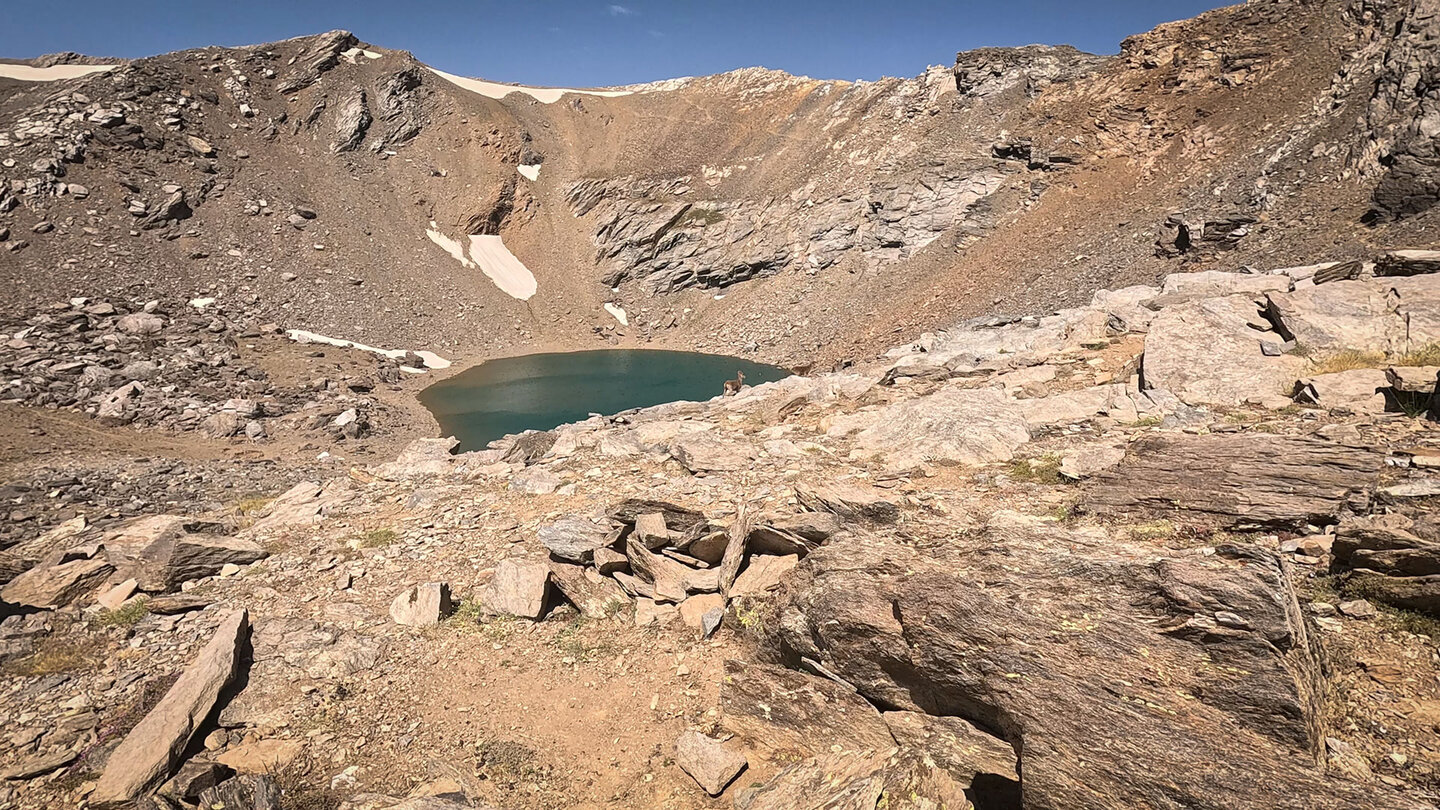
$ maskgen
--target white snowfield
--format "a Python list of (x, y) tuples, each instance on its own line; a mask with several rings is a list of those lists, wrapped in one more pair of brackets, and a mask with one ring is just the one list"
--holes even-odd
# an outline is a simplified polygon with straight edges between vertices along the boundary
[[(386, 350), (346, 340), (329, 337), (303, 330), (292, 329), (287, 331), (287, 335), (293, 340), (300, 343), (313, 343), (330, 345), (343, 348), (351, 348), (387, 357), (392, 359), (402, 357), (406, 354), (406, 350)], [(427, 369), (444, 369), (452, 365), (450, 361), (432, 352), (420, 350), (415, 352), (424, 362)], [(423, 373), (423, 369), (412, 369), (408, 367), (402, 367), (404, 370)]]
[(612, 303), (607, 302), (602, 307), (623, 326), (628, 326), (628, 316), (624, 309)]
[(438, 225), (432, 221), (426, 232), (428, 238), (442, 248), (466, 268), (478, 267), (502, 291), (519, 300), (528, 300), (536, 293), (538, 286), (536, 279), (526, 266), (506, 248), (499, 235), (471, 236), (468, 254), (464, 245), (438, 230)]
[(546, 88), (504, 84), (477, 79), (461, 77), (432, 68), (427, 68), (434, 73), (461, 88), (498, 100), (516, 92), (528, 95), (542, 103), (549, 104), (559, 100), (564, 94), (575, 94), (606, 97), (613, 97), (629, 95), (634, 91), (626, 90), (586, 90), (567, 88)]
[(474, 268), (476, 264), (466, 256), (465, 246), (458, 241), (450, 238), (438, 230), (438, 225), (432, 221), (431, 226), (426, 232), (428, 238), (433, 242), (441, 247), (464, 266), (468, 268)]
[(0, 64), (0, 77), (22, 81), (41, 82), (77, 78), (96, 73), (106, 72), (115, 69), (119, 65), (58, 65), (42, 68), (26, 65)]
[(470, 236), (470, 255), (484, 273), (504, 292), (519, 300), (529, 300), (537, 291), (538, 285), (534, 276), (524, 264), (507, 249), (499, 235)]
[(538, 176), (541, 168), (541, 164), (522, 164), (517, 166), (517, 171), (524, 177), (533, 182), (538, 180)]

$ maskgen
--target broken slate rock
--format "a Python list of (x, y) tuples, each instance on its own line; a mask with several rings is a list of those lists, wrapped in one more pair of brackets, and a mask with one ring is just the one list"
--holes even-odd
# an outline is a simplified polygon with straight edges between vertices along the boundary
[(508, 559), (497, 564), (493, 578), (483, 591), (482, 600), (485, 606), (496, 613), (534, 620), (540, 618), (544, 613), (550, 575), (550, 569), (545, 562), (536, 560)]
[(242, 609), (231, 613), (222, 620), (210, 641), (160, 701), (121, 742), (110, 756), (89, 800), (90, 806), (100, 808), (122, 808), (169, 777), (196, 731), (212, 710), (220, 694), (234, 679), (249, 630), (248, 614)]
[(408, 626), (428, 626), (436, 624), (451, 613), (452, 607), (450, 590), (447, 583), (431, 582), (416, 585), (399, 594), (392, 602), (389, 610), (391, 618), (398, 624)]
[(695, 731), (687, 731), (680, 736), (676, 743), (676, 763), (711, 796), (719, 796), (725, 789), (746, 767), (748, 763), (744, 755), (728, 749), (719, 741)]
[(598, 525), (584, 516), (572, 515), (540, 529), (538, 533), (539, 540), (556, 558), (575, 563), (584, 563), (590, 561), (595, 550), (608, 545), (610, 540), (610, 528), (605, 525)]

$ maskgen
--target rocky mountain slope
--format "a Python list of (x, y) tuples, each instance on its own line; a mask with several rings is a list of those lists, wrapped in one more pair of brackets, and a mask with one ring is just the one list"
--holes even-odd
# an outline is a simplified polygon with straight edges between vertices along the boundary
[[(1215, 11), (1126, 40), (1119, 56), (1100, 58), (1061, 48), (990, 49), (961, 54), (953, 68), (870, 83), (819, 81), (758, 69), (595, 94), (521, 90), (439, 74), (405, 54), (358, 42), (345, 32), (239, 49), (208, 48), (144, 59), (64, 82), (6, 82), (0, 104), (7, 239), (0, 268), (17, 291), (10, 306), (75, 297), (154, 297), (160, 283), (189, 297), (214, 297), (263, 321), (397, 350), (427, 348), (468, 363), (537, 343), (588, 346), (597, 338), (726, 349), (799, 365), (868, 356), (911, 334), (994, 309), (1024, 311), (1080, 302), (1097, 288), (1151, 281), (1180, 267), (1304, 262), (1319, 244), (1354, 255), (1423, 239), (1433, 198), (1426, 130), (1427, 11), (1404, 3), (1270, 0)], [(495, 286), (465, 248), (469, 236), (498, 236), (536, 278), (536, 293), (520, 301)], [(623, 326), (599, 306), (608, 301), (629, 313)]]
[[(1271, 0), (1219, 10), (1132, 38), (1114, 58), (1044, 47), (962, 52), (953, 68), (871, 83), (819, 81), (759, 69), (602, 91), (520, 88), (451, 76), (342, 32), (241, 49), (208, 48), (119, 64), (62, 55), (0, 67), (0, 367), (0, 717), (0, 807), (454, 810), (458, 808), (950, 808), (1426, 808), (1440, 797), (1440, 251), (1433, 250), (1432, 70), (1439, 22), (1430, 3)], [(602, 343), (725, 350), (805, 367), (805, 373), (719, 397), (603, 416), (456, 454), (413, 400), (420, 385), (488, 355)]]

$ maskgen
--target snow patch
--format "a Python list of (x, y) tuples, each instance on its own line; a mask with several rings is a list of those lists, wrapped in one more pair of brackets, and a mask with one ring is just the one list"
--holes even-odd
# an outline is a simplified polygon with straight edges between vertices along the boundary
[(42, 68), (26, 65), (0, 64), (0, 77), (22, 81), (39, 82), (77, 78), (96, 73), (105, 72), (115, 69), (119, 65), (58, 65)]
[(523, 164), (517, 166), (517, 171), (524, 177), (533, 182), (538, 180), (538, 176), (541, 168), (541, 164)]
[(382, 54), (357, 47), (353, 47), (339, 54), (341, 58), (355, 65), (358, 56), (364, 55), (367, 59), (375, 60), (381, 58)]
[(470, 257), (491, 280), (505, 293), (519, 300), (528, 300), (537, 292), (538, 284), (531, 271), (507, 249), (499, 235), (471, 235), (470, 240)]
[[(287, 331), (287, 335), (293, 340), (300, 343), (314, 343), (330, 345), (343, 348), (351, 348), (383, 356), (391, 359), (400, 358), (407, 354), (406, 350), (386, 350), (346, 340), (329, 337), (303, 330), (292, 329)], [(432, 352), (420, 350), (413, 352), (422, 359), (428, 369), (444, 369), (452, 365), (450, 361)], [(424, 369), (414, 369), (402, 366), (402, 370), (423, 374)]]
[(549, 104), (559, 100), (566, 93), (605, 97), (613, 97), (629, 95), (634, 91), (626, 90), (585, 90), (569, 88), (546, 88), (504, 84), (457, 76), (432, 68), (427, 68), (434, 73), (461, 88), (498, 100), (516, 92), (528, 95), (542, 103)]
[(624, 309), (612, 303), (607, 302), (603, 306), (606, 312), (613, 316), (622, 326), (628, 326), (628, 316)]
[(433, 220), (426, 232), (429, 239), (442, 248), (465, 267), (473, 269), (476, 265), (466, 255), (465, 247), (458, 241), (450, 238), (438, 230), (438, 226)]

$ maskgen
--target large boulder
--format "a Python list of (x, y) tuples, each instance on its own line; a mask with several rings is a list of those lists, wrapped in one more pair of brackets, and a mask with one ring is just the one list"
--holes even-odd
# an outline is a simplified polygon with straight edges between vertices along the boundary
[(389, 611), (392, 620), (401, 625), (408, 626), (433, 626), (449, 615), (453, 607), (448, 583), (430, 582), (415, 585), (398, 594), (392, 601)]
[(874, 705), (940, 717), (959, 717), (1004, 739), (1018, 754), (1023, 807), (1043, 810), (1169, 808), (1202, 810), (1418, 807), (1393, 793), (1327, 778), (1317, 769), (1324, 689), (1320, 656), (1278, 555), (1257, 547), (1226, 547), (1213, 554), (1168, 551), (1106, 535), (1099, 529), (1077, 534), (1050, 523), (1001, 513), (983, 533), (926, 553), (885, 537), (841, 539), (813, 551), (798, 570), (780, 614), (774, 652), (787, 661), (813, 661)]
[(125, 577), (136, 579), (142, 591), (163, 592), (176, 590), (182, 583), (218, 574), (227, 565), (247, 565), (268, 557), (268, 552), (255, 541), (227, 534), (224, 525), (180, 516), (162, 515), (138, 519), (106, 535), (102, 541), (112, 561)]
[(103, 556), (82, 551), (72, 554), (60, 553), (14, 578), (0, 590), (0, 601), (37, 608), (57, 608), (65, 606), (93, 592), (104, 582), (114, 569)]
[(497, 564), (493, 578), (483, 591), (482, 602), (486, 608), (498, 614), (530, 619), (538, 619), (544, 614), (550, 576), (550, 569), (545, 562), (537, 560), (507, 559)]
[(1310, 363), (1302, 357), (1283, 353), (1267, 354), (1262, 345), (1281, 346), (1286, 338), (1271, 329), (1260, 313), (1260, 306), (1250, 297), (1238, 295), (1187, 302), (1162, 309), (1150, 323), (1142, 363), (1142, 378), (1145, 389), (1167, 389), (1188, 405), (1237, 405), (1251, 399), (1288, 396)]

